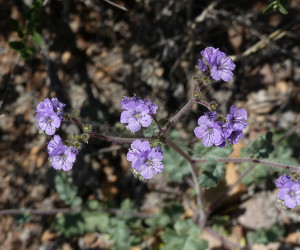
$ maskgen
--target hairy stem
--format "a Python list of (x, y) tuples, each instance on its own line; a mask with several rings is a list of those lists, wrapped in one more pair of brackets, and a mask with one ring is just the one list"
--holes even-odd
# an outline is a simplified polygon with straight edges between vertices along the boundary
[(194, 103), (195, 103), (196, 99), (194, 97), (190, 99), (188, 103), (186, 103), (186, 105), (180, 110), (179, 110), (175, 116), (171, 118), (171, 120), (161, 129), (165, 132), (169, 130), (183, 115), (187, 113)]
[[(100, 139), (107, 141), (118, 143), (131, 143), (135, 140), (149, 140), (146, 138), (128, 138), (116, 137), (104, 135), (92, 132), (88, 133), (87, 134), (91, 137), (92, 137)], [(82, 123), (77, 119), (73, 117), (69, 118), (73, 121), (82, 128), (83, 128), (84, 124)]]
[(94, 133), (88, 133), (90, 137), (92, 137), (100, 139), (107, 141), (118, 143), (131, 143), (136, 140), (148, 140), (148, 138), (126, 138), (118, 137), (108, 136), (100, 134)]
[[(218, 162), (233, 162), (237, 163), (248, 162), (256, 164), (260, 164), (276, 168), (286, 169), (292, 171), (296, 171), (300, 170), (300, 166), (296, 166), (284, 164), (276, 163), (271, 162), (259, 159), (249, 158), (216, 158), (215, 160)], [(192, 161), (198, 163), (205, 163), (209, 160), (208, 159), (196, 158), (192, 158)]]
[(170, 147), (172, 148), (178, 153), (186, 160), (189, 162), (189, 165), (191, 172), (194, 184), (195, 192), (196, 192), (197, 212), (198, 213), (197, 224), (203, 228), (205, 226), (207, 217), (205, 213), (203, 197), (198, 183), (198, 176), (197, 172), (198, 172), (197, 168), (191, 157), (186, 153), (176, 144), (171, 140), (168, 138), (166, 138), (167, 142), (166, 144)]
[(196, 100), (197, 103), (205, 107), (210, 110), (210, 104), (202, 100)]

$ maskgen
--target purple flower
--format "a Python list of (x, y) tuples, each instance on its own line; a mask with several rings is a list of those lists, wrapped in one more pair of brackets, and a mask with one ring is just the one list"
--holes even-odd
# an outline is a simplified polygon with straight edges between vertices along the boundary
[(212, 67), (213, 66), (216, 64), (216, 58), (218, 54), (219, 50), (218, 48), (216, 49), (213, 47), (208, 47), (206, 48), (202, 51), (201, 52), (202, 58), (203, 56), (204, 62), (205, 62), (210, 66)]
[(277, 188), (283, 188), (286, 183), (291, 182), (292, 182), (292, 178), (286, 174), (283, 175), (279, 177), (279, 178), (275, 180), (275, 184)]
[(199, 126), (194, 129), (194, 133), (198, 138), (202, 139), (204, 146), (208, 147), (214, 145), (220, 147), (226, 146), (226, 138), (230, 144), (237, 144), (239, 139), (243, 137), (242, 130), (246, 128), (247, 124), (245, 120), (247, 117), (247, 112), (243, 109), (238, 109), (235, 105), (230, 108), (230, 114), (227, 115), (227, 120), (217, 115), (216, 111), (207, 112), (202, 116), (198, 120), (198, 124)]
[(54, 112), (61, 118), (63, 113), (63, 109), (66, 105), (66, 104), (59, 102), (57, 98), (53, 98), (52, 97), (51, 102), (53, 106)]
[(53, 105), (49, 98), (47, 98), (42, 102), (40, 102), (37, 106), (37, 112), (52, 112), (53, 110)]
[(201, 116), (198, 120), (198, 124), (199, 126), (194, 129), (194, 133), (198, 138), (202, 139), (204, 146), (208, 147), (214, 145), (221, 145), (223, 144), (225, 139), (223, 138), (221, 127), (216, 123), (210, 120), (205, 116)]
[(36, 117), (37, 123), (40, 130), (45, 132), (48, 135), (53, 135), (55, 132), (57, 127), (58, 128), (59, 128), (61, 123), (61, 119), (53, 112), (55, 111), (51, 111), (49, 112), (38, 112), (35, 117)]
[(238, 144), (238, 140), (242, 138), (243, 136), (243, 132), (241, 131), (233, 131), (228, 138), (227, 138), (230, 144)]
[(158, 174), (162, 172), (163, 168), (164, 167), (162, 162), (161, 162), (163, 158), (163, 153), (160, 147), (155, 147), (151, 148), (149, 142), (140, 140), (135, 140), (131, 145), (131, 147), (128, 152), (127, 155), (127, 160), (132, 162), (132, 167), (145, 179), (150, 179), (152, 178), (154, 174)]
[(225, 138), (229, 138), (232, 133), (233, 129), (232, 131), (232, 127), (230, 123), (226, 123), (222, 121), (218, 121), (220, 122), (217, 122), (220, 127), (222, 131), (222, 134)]
[(63, 146), (62, 140), (60, 136), (58, 135), (54, 135), (54, 136), (50, 141), (48, 144), (47, 148), (48, 150), (49, 155), (51, 158), (51, 155), (55, 155), (56, 151)]
[(154, 105), (150, 100), (143, 100), (140, 102), (148, 106), (149, 110), (149, 114), (156, 114), (156, 109), (157, 111), (158, 107), (155, 103)]
[(205, 115), (210, 121), (215, 122), (217, 118), (217, 112), (215, 111), (211, 111), (209, 112), (205, 112)]
[(205, 71), (209, 69), (210, 69), (210, 74), (213, 79), (218, 81), (222, 79), (226, 82), (229, 82), (233, 77), (233, 73), (231, 72), (235, 69), (235, 65), (230, 57), (226, 57), (226, 54), (213, 47), (208, 47), (201, 51), (202, 59), (198, 59), (198, 67), (201, 71)]
[(150, 101), (148, 100), (142, 100), (134, 95), (132, 98), (127, 97), (123, 97), (123, 98), (120, 103), (121, 104), (121, 108), (125, 110), (121, 114), (120, 122), (129, 125), (127, 125), (130, 131), (135, 132), (137, 132), (142, 127), (140, 126), (147, 127), (151, 124), (152, 120), (151, 114), (155, 114), (158, 107)]
[(297, 205), (300, 205), (300, 185), (299, 183), (295, 183), (291, 181), (284, 184), (284, 185), (278, 192), (278, 197), (283, 201), (285, 206), (289, 208), (293, 208)]
[(37, 106), (37, 110), (36, 116), (37, 124), (40, 130), (45, 132), (48, 135), (52, 135), (56, 132), (56, 128), (59, 128), (62, 120), (63, 108), (66, 104), (61, 103), (56, 99), (58, 98), (52, 98), (51, 101), (47, 98), (42, 102), (40, 102)]
[(76, 153), (73, 151), (74, 147), (69, 147), (65, 145), (61, 145), (60, 147), (56, 148), (55, 152), (53, 152), (50, 156), (51, 163), (52, 167), (58, 170), (63, 169), (61, 170), (67, 171), (71, 170), (74, 162), (75, 162), (76, 158)]
[(213, 79), (218, 81), (218, 80), (222, 79), (223, 81), (228, 82), (233, 79), (233, 73), (231, 72), (235, 69), (236, 65), (235, 65), (230, 57), (226, 57), (226, 54), (220, 51), (219, 51), (214, 55), (217, 55), (213, 58), (215, 58), (214, 65), (212, 65), (211, 70), (211, 75)]
[(204, 72), (205, 71), (208, 69), (206, 64), (204, 63), (202, 59), (198, 59), (198, 68), (202, 71)]
[(54, 135), (54, 136), (49, 142), (47, 147), (49, 155), (49, 159), (50, 159), (52, 167), (58, 170), (63, 169), (61, 170), (68, 171), (72, 168), (73, 164), (76, 159), (76, 155), (77, 155), (79, 151), (73, 146), (67, 147), (69, 146), (63, 145), (62, 138), (58, 135)]
[(236, 105), (234, 105), (230, 108), (230, 112), (227, 116), (228, 121), (230, 122), (234, 131), (238, 131), (245, 130), (247, 126), (247, 122), (244, 120), (247, 119), (247, 113), (245, 109), (238, 109)]

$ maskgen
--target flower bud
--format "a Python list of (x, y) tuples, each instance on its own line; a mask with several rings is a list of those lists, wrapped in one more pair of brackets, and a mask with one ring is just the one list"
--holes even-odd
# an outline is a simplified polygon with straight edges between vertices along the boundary
[(88, 143), (89, 137), (89, 135), (85, 133), (81, 134), (80, 138), (84, 143)]
[(87, 123), (88, 124), (84, 124), (82, 128), (84, 133), (90, 133), (92, 130), (92, 125)]
[(194, 98), (197, 100), (201, 99), (200, 98), (200, 92), (195, 92), (194, 94)]
[(216, 111), (218, 106), (219, 105), (215, 102), (211, 102), (209, 105), (211, 110), (214, 111)]

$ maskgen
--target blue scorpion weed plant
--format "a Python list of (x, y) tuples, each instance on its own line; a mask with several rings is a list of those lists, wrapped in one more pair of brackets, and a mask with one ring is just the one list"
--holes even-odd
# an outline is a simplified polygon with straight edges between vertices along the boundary
[[(120, 118), (120, 122), (126, 125), (129, 130), (133, 133), (139, 131), (142, 127), (148, 128), (154, 119), (159, 134), (144, 138), (124, 138), (107, 136), (93, 133), (92, 128), (90, 124), (84, 124), (78, 121), (76, 116), (70, 116), (64, 113), (65, 104), (61, 103), (57, 98), (47, 98), (38, 104), (35, 117), (39, 129), (48, 135), (54, 135), (48, 144), (47, 148), (51, 164), (54, 169), (67, 171), (71, 170), (83, 143), (88, 143), (90, 137), (121, 143), (132, 143), (127, 154), (127, 160), (132, 163), (132, 171), (135, 176), (141, 180), (149, 180), (155, 175), (159, 174), (164, 170), (163, 157), (163, 152), (161, 147), (164, 143), (172, 148), (191, 164), (193, 164), (193, 159), (168, 138), (168, 130), (191, 108), (192, 104), (196, 102), (208, 108), (210, 112), (205, 112), (198, 120), (198, 125), (194, 130), (195, 136), (200, 139), (205, 147), (215, 146), (221, 148), (228, 144), (237, 144), (247, 126), (247, 113), (245, 109), (240, 109), (235, 105), (231, 106), (229, 113), (223, 117), (216, 112), (218, 106), (216, 102), (207, 103), (199, 99), (202, 84), (210, 83), (212, 79), (216, 81), (222, 80), (228, 82), (232, 80), (233, 76), (233, 71), (236, 67), (231, 58), (217, 48), (211, 47), (207, 47), (201, 53), (202, 58), (198, 60), (197, 68), (202, 71), (205, 76), (204, 80), (196, 77), (198, 85), (193, 98), (171, 119), (162, 126), (155, 116), (158, 106), (149, 100), (144, 100), (134, 95), (131, 97), (124, 96), (120, 102), (122, 112)], [(293, 208), (300, 204), (300, 182), (297, 174), (285, 175), (279, 177), (275, 182), (277, 188), (279, 188), (278, 194), (279, 202), (284, 208)], [(71, 141), (66, 141), (64, 144), (60, 136), (54, 133), (66, 119), (74, 122), (82, 128), (83, 132), (81, 135), (73, 135)], [(196, 175), (196, 170), (192, 167), (193, 175)]]

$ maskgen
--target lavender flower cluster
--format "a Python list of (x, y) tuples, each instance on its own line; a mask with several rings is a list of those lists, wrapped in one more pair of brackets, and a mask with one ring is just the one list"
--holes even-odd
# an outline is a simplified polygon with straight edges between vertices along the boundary
[[(163, 157), (163, 153), (161, 147), (157, 146), (152, 147), (148, 141), (140, 140), (136, 140), (132, 143), (127, 156), (127, 160), (132, 162), (133, 172), (138, 178), (147, 180), (152, 178), (154, 174), (158, 174), (162, 172), (164, 166), (162, 162)], [(120, 122), (127, 125), (128, 129), (133, 133), (139, 131), (143, 127), (147, 127), (151, 125), (152, 119), (151, 115), (156, 114), (156, 110), (158, 109), (158, 105), (154, 104), (149, 100), (143, 100), (135, 95), (131, 97), (124, 96), (120, 103), (121, 107), (124, 111), (121, 113)]]
[[(53, 135), (60, 126), (64, 120), (63, 115), (63, 109), (66, 105), (60, 102), (59, 102), (57, 98), (53, 98), (51, 100), (47, 98), (42, 102), (37, 105), (36, 116), (37, 124), (40, 130), (44, 132), (48, 135)], [(79, 151), (76, 147), (64, 145), (60, 136), (59, 135), (55, 135), (50, 141), (47, 146), (49, 157), (52, 167), (58, 170), (63, 169), (61, 170), (67, 171), (71, 170), (74, 162)]]
[(124, 124), (128, 124), (127, 126), (130, 131), (134, 133), (140, 130), (141, 126), (146, 127), (150, 126), (152, 119), (151, 115), (156, 114), (156, 110), (158, 109), (158, 106), (154, 104), (149, 100), (143, 100), (135, 95), (132, 98), (124, 96), (121, 101), (120, 103), (121, 107), (124, 111), (121, 113), (121, 117), (120, 122)]
[(77, 155), (79, 151), (76, 147), (72, 146), (67, 146), (62, 143), (62, 138), (58, 135), (54, 135), (54, 136), (48, 144), (47, 149), (48, 149), (49, 157), (51, 164), (54, 169), (58, 170), (63, 169), (61, 170), (67, 171), (71, 170), (76, 159), (76, 155)]
[(158, 174), (162, 172), (163, 168), (164, 167), (162, 162), (161, 162), (163, 158), (163, 153), (161, 148), (159, 147), (152, 147), (151, 149), (150, 143), (147, 141), (139, 140), (135, 140), (131, 145), (131, 147), (128, 152), (127, 155), (127, 160), (132, 162), (132, 166), (134, 170), (133, 173), (137, 176), (139, 177), (139, 175), (143, 178), (147, 180), (152, 178), (154, 174)]
[(285, 174), (281, 176), (275, 181), (276, 188), (280, 188), (277, 195), (279, 199), (282, 204), (283, 205), (288, 208), (293, 208), (300, 204), (300, 186), (299, 181), (296, 177), (296, 179), (288, 175)]
[(40, 130), (45, 132), (48, 135), (52, 135), (55, 133), (56, 129), (60, 127), (60, 125), (63, 120), (62, 113), (63, 115), (63, 109), (66, 105), (62, 103), (59, 102), (57, 98), (52, 98), (51, 100), (47, 98), (42, 102), (41, 102), (37, 105), (36, 116), (37, 124)]
[(245, 109), (239, 109), (234, 104), (230, 109), (228, 116), (227, 114), (227, 119), (217, 115), (215, 111), (208, 112), (206, 113), (198, 119), (198, 124), (199, 126), (194, 129), (194, 133), (198, 138), (202, 139), (203, 145), (209, 147), (214, 145), (220, 148), (226, 146), (226, 138), (230, 144), (234, 144), (238, 143), (238, 140), (244, 136), (242, 131), (246, 129), (247, 123), (245, 120), (247, 119), (247, 113)]
[(226, 53), (222, 52), (217, 48), (217, 49), (213, 47), (208, 47), (201, 51), (202, 59), (198, 59), (198, 67), (201, 71), (206, 72), (210, 71), (210, 75), (214, 80), (218, 81), (222, 79), (223, 81), (228, 82), (233, 79), (233, 73), (231, 72), (235, 69), (236, 65), (235, 65), (230, 57), (226, 57)]

